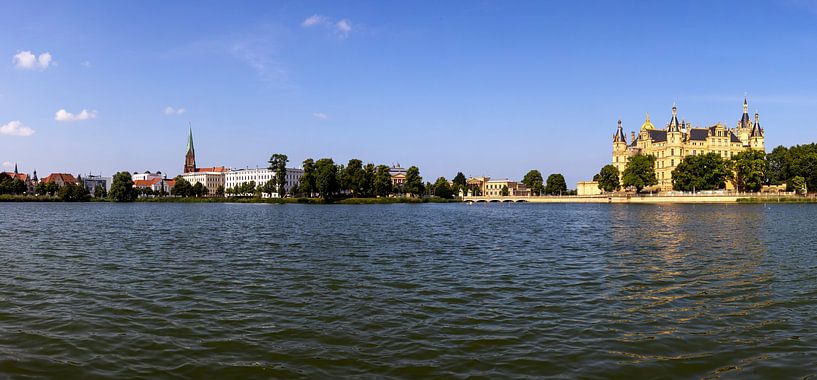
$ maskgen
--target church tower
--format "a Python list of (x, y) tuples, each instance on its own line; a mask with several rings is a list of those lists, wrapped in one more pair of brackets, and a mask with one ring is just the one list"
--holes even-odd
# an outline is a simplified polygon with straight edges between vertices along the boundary
[(184, 173), (196, 172), (195, 152), (194, 148), (192, 132), (192, 127), (191, 125), (189, 132), (187, 144), (187, 150), (185, 158)]
[(627, 151), (627, 144), (625, 136), (623, 132), (622, 124), (621, 120), (618, 120), (617, 130), (613, 138), (613, 165), (619, 170), (620, 175), (626, 167), (627, 162), (628, 158)]

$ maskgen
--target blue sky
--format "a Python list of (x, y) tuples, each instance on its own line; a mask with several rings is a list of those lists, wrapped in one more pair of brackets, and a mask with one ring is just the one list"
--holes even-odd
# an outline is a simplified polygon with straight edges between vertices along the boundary
[(174, 175), (182, 170), (188, 121), (193, 125), (199, 165), (262, 166), (272, 153), (286, 153), (295, 165), (308, 157), (419, 166), (426, 181), (457, 174), (520, 178), (530, 169), (564, 173), (570, 184), (589, 178), (610, 160), (611, 138), (620, 117), (627, 132), (638, 129), (648, 111), (656, 125), (667, 123), (673, 101), (678, 103), (680, 116), (700, 127), (722, 121), (733, 127), (739, 118), (744, 94), (748, 94), (751, 111), (759, 110), (769, 146), (817, 142), (817, 17), (817, 1), (563, 2), (472, 1), (180, 2), (4, 2), (0, 22), (0, 163), (18, 162), (22, 171), (86, 173), (157, 170)]

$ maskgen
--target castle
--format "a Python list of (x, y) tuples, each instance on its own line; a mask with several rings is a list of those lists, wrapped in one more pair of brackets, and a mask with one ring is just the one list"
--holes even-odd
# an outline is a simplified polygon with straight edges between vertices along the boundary
[(722, 123), (718, 123), (707, 128), (698, 128), (682, 119), (679, 123), (677, 112), (677, 107), (673, 105), (671, 119), (664, 129), (656, 129), (652, 123), (648, 114), (638, 134), (631, 132), (629, 145), (624, 134), (620, 119), (616, 132), (613, 137), (613, 146), (612, 163), (622, 174), (630, 157), (639, 154), (655, 156), (655, 169), (659, 190), (664, 191), (672, 190), (672, 172), (686, 156), (715, 153), (728, 160), (739, 152), (749, 149), (765, 150), (764, 141), (765, 132), (760, 125), (758, 112), (754, 116), (754, 121), (751, 121), (748, 112), (748, 102), (744, 98), (743, 113), (735, 128), (729, 128)]

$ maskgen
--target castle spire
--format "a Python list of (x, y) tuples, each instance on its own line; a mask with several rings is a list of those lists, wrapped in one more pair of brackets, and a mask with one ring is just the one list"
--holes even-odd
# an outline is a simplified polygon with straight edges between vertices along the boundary
[(755, 115), (755, 119), (750, 136), (751, 137), (762, 137), (763, 135), (763, 131), (760, 125), (759, 120), (759, 114), (756, 110)]
[(14, 171), (15, 175), (19, 174), (18, 169), (17, 163), (15, 163), (15, 167)]
[(743, 109), (743, 113), (739, 123), (739, 127), (742, 128), (748, 129), (752, 127), (749, 117), (748, 110), (748, 102), (746, 96), (744, 99)]
[(679, 123), (677, 119), (677, 107), (675, 103), (673, 103), (672, 112), (672, 117), (668, 127), (668, 131), (671, 132), (681, 132)]
[(626, 144), (626, 139), (623, 132), (622, 123), (620, 119), (619, 118), (618, 122), (616, 134), (614, 136), (613, 142), (616, 143), (622, 142)]

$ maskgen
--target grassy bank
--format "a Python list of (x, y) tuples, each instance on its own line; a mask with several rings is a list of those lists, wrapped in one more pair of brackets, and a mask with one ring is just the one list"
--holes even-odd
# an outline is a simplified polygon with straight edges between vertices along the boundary
[(0, 202), (59, 202), (62, 200), (55, 196), (37, 196), (15, 195), (4, 194), (0, 196)]
[(738, 198), (737, 203), (756, 204), (779, 203), (817, 203), (817, 197), (788, 196), (782, 196), (778, 197), (758, 197)]

